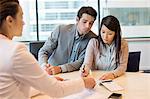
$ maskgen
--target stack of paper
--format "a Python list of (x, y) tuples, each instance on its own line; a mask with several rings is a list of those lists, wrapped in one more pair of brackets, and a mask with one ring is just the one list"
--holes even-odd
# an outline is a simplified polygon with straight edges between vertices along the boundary
[(111, 80), (106, 80), (108, 81), (100, 81), (100, 84), (107, 88), (108, 90), (113, 91), (119, 91), (125, 89), (119, 85)]

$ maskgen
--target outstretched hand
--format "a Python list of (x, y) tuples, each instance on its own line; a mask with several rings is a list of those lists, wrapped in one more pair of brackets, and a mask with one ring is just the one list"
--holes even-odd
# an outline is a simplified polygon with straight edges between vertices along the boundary
[(64, 81), (64, 79), (60, 77), (56, 76), (54, 77), (59, 81)]

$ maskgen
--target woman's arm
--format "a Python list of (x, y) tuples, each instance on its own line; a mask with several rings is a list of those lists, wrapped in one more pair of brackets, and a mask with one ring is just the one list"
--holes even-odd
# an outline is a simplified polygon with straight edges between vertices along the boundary
[(81, 75), (88, 75), (90, 69), (94, 67), (91, 67), (95, 65), (95, 63), (94, 63), (96, 59), (94, 58), (96, 58), (95, 55), (96, 53), (94, 52), (97, 52), (98, 44), (98, 40), (94, 38), (92, 38), (89, 42), (87, 46), (85, 56), (84, 61), (81, 68), (80, 69), (82, 72), (84, 68), (84, 73)]
[(36, 89), (46, 93), (47, 94), (53, 97), (59, 97), (68, 95), (73, 93), (78, 92), (84, 88), (84, 81), (81, 79), (79, 79), (71, 81), (71, 80), (63, 82), (62, 81), (58, 81), (53, 77), (49, 77), (48, 74), (41, 69), (40, 66), (36, 60), (33, 56), (34, 55), (30, 54), (24, 44), (18, 44), (14, 53), (13, 60), (13, 64), (14, 66), (12, 71), (13, 73), (13, 75), (18, 82), (23, 84), (25, 85), (29, 85), (35, 88)]
[(116, 78), (117, 77), (121, 75), (124, 74), (127, 68), (128, 58), (128, 44), (126, 40), (122, 40), (121, 50), (120, 57), (120, 64), (117, 69), (113, 72)]

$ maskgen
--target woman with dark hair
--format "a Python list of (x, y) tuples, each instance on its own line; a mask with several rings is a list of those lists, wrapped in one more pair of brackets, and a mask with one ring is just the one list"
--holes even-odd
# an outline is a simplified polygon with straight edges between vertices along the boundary
[(50, 96), (55, 97), (60, 97), (81, 91), (82, 89), (87, 88), (91, 89), (95, 86), (95, 82), (93, 78), (85, 78), (85, 77), (74, 80), (64, 81), (57, 81), (60, 80), (64, 80), (57, 77), (49, 77), (49, 76), (46, 72), (41, 69), (38, 63), (31, 53), (29, 53), (27, 48), (26, 48), (25, 44), (17, 42), (13, 42), (12, 40), (14, 36), (21, 36), (22, 30), (24, 24), (23, 19), (23, 12), (18, 0), (0, 0), (0, 57), (0, 99), (27, 99), (29, 98), (29, 94), (30, 88), (31, 86), (40, 91), (44, 92)]
[(89, 41), (86, 51), (84, 62), (81, 68), (82, 70), (84, 67), (84, 73), (83, 71), (82, 76), (87, 76), (89, 72), (90, 69), (102, 70), (107, 71), (111, 71), (105, 74), (100, 77), (101, 80), (112, 79), (113, 79), (121, 75), (126, 71), (128, 59), (128, 42), (121, 38), (121, 29), (119, 21), (117, 18), (111, 15), (104, 17), (101, 22), (100, 31), (100, 35), (99, 33), (98, 39), (94, 39), (94, 38)]

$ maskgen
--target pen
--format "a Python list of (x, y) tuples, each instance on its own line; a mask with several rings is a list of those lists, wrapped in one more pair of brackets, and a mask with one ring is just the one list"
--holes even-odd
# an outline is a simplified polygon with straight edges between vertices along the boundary
[(99, 85), (103, 85), (103, 83), (112, 82), (112, 80), (110, 79), (108, 80), (98, 80), (98, 83)]
[(82, 72), (83, 74), (85, 71), (85, 65), (83, 65)]
[(89, 73), (89, 75), (92, 75), (92, 72), (90, 68)]
[(102, 80), (101, 83), (110, 82), (112, 82), (112, 80), (110, 79), (108, 80)]
[[(83, 73), (85, 73), (85, 65), (83, 65), (81, 71)], [(89, 69), (88, 73), (84, 74), (87, 75), (85, 76), (92, 75), (91, 69), (90, 71)]]
[(62, 81), (66, 81), (70, 79), (65, 79)]

